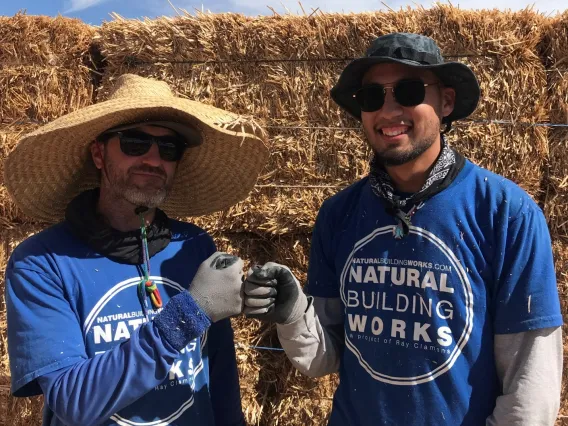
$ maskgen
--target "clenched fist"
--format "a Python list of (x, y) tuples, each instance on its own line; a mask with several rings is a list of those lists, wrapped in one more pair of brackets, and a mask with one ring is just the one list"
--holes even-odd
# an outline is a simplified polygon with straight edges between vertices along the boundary
[(301, 318), (308, 306), (308, 301), (306, 296), (303, 292), (299, 283), (288, 267), (270, 261), (263, 266), (253, 268), (245, 281), (244, 312), (247, 317), (283, 324), (290, 324)]
[(193, 299), (208, 316), (212, 322), (216, 322), (222, 319), (241, 314), (243, 310), (243, 293), (244, 279), (243, 269), (244, 263), (239, 257), (220, 252), (216, 252), (207, 259), (203, 261), (190, 285), (188, 290)]

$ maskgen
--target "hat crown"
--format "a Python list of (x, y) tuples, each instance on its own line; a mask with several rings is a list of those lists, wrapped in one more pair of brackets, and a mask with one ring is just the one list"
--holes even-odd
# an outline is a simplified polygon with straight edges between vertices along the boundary
[(368, 57), (386, 57), (395, 59), (412, 61), (420, 64), (431, 65), (442, 64), (444, 61), (440, 50), (433, 39), (419, 34), (403, 33), (393, 33), (376, 38), (365, 54)]
[(146, 78), (132, 74), (123, 74), (118, 78), (110, 91), (108, 99), (110, 100), (120, 98), (134, 98), (142, 96), (147, 97), (158, 97), (162, 98), (167, 97), (173, 97), (174, 95), (166, 82)]

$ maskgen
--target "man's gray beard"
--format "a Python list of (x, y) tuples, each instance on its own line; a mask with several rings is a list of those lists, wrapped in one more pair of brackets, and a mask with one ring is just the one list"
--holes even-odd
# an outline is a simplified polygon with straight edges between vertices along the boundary
[(171, 188), (171, 184), (158, 188), (154, 188), (142, 189), (127, 182), (127, 178), (125, 179), (115, 171), (114, 164), (111, 162), (105, 162), (105, 168), (109, 182), (109, 189), (114, 199), (123, 199), (136, 206), (144, 206), (150, 208), (154, 208), (160, 206), (164, 201), (168, 193)]
[(163, 188), (159, 190), (156, 190), (152, 193), (145, 192), (137, 188), (133, 187), (126, 187), (122, 192), (122, 197), (132, 204), (138, 206), (144, 206), (150, 208), (154, 208), (160, 206), (164, 201), (167, 195), (167, 190)]

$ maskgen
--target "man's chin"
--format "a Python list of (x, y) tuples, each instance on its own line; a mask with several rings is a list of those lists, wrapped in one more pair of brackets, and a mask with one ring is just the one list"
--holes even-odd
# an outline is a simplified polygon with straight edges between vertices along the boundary
[(139, 206), (145, 206), (151, 208), (157, 207), (163, 203), (167, 195), (165, 189), (156, 190), (140, 189), (138, 188), (134, 190), (130, 189), (123, 193), (124, 198), (129, 202), (134, 205)]
[(406, 164), (414, 160), (420, 156), (420, 153), (410, 152), (396, 152), (388, 151), (390, 152), (377, 153), (377, 158), (383, 166), (398, 166)]

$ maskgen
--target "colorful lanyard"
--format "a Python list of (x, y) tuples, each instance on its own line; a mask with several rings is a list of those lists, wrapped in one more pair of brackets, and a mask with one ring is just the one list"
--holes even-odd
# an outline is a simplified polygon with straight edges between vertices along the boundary
[(143, 259), (142, 268), (144, 276), (138, 284), (138, 295), (145, 318), (148, 319), (147, 310), (148, 312), (148, 304), (146, 295), (148, 292), (154, 310), (162, 307), (162, 300), (158, 289), (155, 283), (149, 279), (150, 269), (150, 263), (147, 236), (147, 231), (143, 212), (139, 212), (139, 216), (141, 220), (141, 233), (142, 241)]

